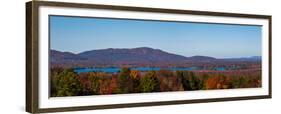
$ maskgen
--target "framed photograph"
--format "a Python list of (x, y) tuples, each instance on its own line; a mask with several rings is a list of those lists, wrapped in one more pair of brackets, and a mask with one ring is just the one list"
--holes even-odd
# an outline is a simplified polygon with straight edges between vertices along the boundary
[(32, 113), (101, 109), (131, 107), (181, 104), (226, 101), (272, 98), (271, 79), (271, 16), (267, 15), (245, 14), (199, 11), (135, 7), (102, 5), (39, 1), (26, 2), (26, 111)]

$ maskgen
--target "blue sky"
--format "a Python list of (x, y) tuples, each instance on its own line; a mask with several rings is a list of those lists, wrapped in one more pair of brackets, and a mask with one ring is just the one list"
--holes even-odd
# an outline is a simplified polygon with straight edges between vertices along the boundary
[(187, 56), (194, 56), (196, 55), (209, 56), (220, 58), (247, 57), (252, 56), (261, 56), (261, 26), (237, 25), (216, 24), (198, 23), (189, 23), (154, 21), (132, 20), (109, 19), (95, 18), (65, 17), (63, 16), (50, 16), (50, 48), (58, 51), (78, 53), (90, 50), (112, 48), (125, 48), (148, 47), (162, 50), (171, 53)]

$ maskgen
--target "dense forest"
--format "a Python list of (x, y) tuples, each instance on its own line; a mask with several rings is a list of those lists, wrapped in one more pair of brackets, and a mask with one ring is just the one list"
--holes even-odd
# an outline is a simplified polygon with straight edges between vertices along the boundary
[(69, 68), (57, 67), (53, 67), (51, 70), (50, 80), (51, 82), (51, 97), (72, 96), (100, 95), (113, 94), (143, 93), (159, 92), (176, 91), (186, 91), (203, 90), (224, 89), (247, 88), (252, 88), (261, 87), (261, 70), (259, 69), (236, 70), (218, 71), (211, 70), (203, 71), (192, 71), (184, 70), (174, 71), (162, 69), (157, 71), (151, 70), (152, 71), (143, 72), (136, 70), (132, 70), (129, 68), (123, 68), (117, 73), (95, 72), (76, 73), (73, 69)]

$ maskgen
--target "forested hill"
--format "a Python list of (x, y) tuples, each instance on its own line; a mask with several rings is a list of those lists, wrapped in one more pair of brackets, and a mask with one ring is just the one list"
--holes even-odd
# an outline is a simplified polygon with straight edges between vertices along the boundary
[[(114, 49), (112, 48), (96, 50), (87, 51), (80, 53), (76, 54), (69, 52), (62, 52), (54, 50), (51, 50), (51, 61), (52, 65), (73, 66), (92, 66), (96, 65), (101, 66), (117, 66), (125, 64), (127, 65), (138, 66), (151, 66), (156, 65), (154, 66), (181, 65), (186, 63), (207, 62), (217, 61), (220, 60), (212, 57), (204, 56), (197, 56), (187, 57), (180, 55), (175, 54), (166, 52), (159, 49), (155, 49), (146, 47), (139, 47), (141, 48), (121, 49)], [(232, 58), (234, 59), (228, 59), (231, 60), (240, 60), (238, 59)], [(257, 57), (253, 58), (257, 60)]]

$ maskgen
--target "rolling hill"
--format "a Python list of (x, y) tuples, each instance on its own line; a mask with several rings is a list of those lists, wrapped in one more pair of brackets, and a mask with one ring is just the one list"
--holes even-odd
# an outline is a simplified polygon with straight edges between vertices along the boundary
[[(175, 54), (170, 53), (157, 49), (150, 48), (146, 47), (139, 47), (141, 48), (121, 49), (114, 49), (112, 48), (96, 50), (87, 51), (80, 53), (76, 54), (69, 52), (62, 52), (54, 50), (50, 50), (51, 60), (51, 65), (74, 66), (118, 66), (122, 65), (141, 66), (161, 66), (182, 65), (187, 63), (208, 62), (218, 61), (218, 59), (212, 57), (204, 56), (197, 56), (187, 57)], [(236, 59), (234, 60), (238, 60), (240, 59)], [(257, 59), (257, 57), (254, 58)], [(245, 59), (244, 57), (243, 60)]]

